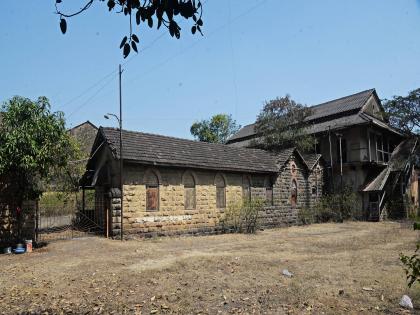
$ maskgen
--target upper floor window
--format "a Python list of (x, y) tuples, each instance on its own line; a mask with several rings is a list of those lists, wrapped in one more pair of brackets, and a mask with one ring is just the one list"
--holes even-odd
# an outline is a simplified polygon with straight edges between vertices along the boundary
[(183, 180), (184, 190), (184, 206), (186, 210), (191, 210), (196, 208), (196, 195), (195, 182), (194, 178), (190, 172), (184, 174)]
[(148, 173), (145, 179), (146, 191), (146, 211), (158, 211), (159, 209), (159, 181), (158, 176), (153, 172), (149, 172), (151, 173)]
[(222, 209), (226, 208), (226, 184), (224, 179), (221, 174), (217, 174), (215, 179), (216, 193), (216, 207), (220, 209)]

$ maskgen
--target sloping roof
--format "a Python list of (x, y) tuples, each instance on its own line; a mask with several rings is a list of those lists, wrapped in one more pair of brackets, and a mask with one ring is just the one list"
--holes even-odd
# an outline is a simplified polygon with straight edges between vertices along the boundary
[(367, 184), (363, 190), (364, 192), (375, 191), (381, 191), (383, 190), (391, 172), (389, 167), (387, 167), (380, 172), (378, 176), (373, 179), (372, 181)]
[(302, 154), (303, 158), (309, 169), (312, 170), (314, 167), (318, 162), (322, 156), (321, 154)]
[(86, 125), (90, 125), (92, 128), (97, 129), (99, 128), (94, 124), (88, 120), (86, 121), (81, 123), (73, 127), (68, 129), (69, 132), (71, 132), (76, 129), (80, 128), (82, 126)]
[(231, 137), (230, 137), (228, 141), (232, 141), (238, 139), (246, 138), (255, 135), (255, 124), (250, 124), (243, 127), (235, 134)]
[[(387, 124), (374, 117), (360, 111), (372, 95), (377, 97), (375, 89), (371, 89), (337, 99), (324, 103), (310, 107), (312, 114), (305, 119), (311, 124), (309, 131), (310, 134), (326, 131), (329, 127), (331, 130), (349, 127), (349, 126), (368, 123), (372, 123), (378, 126), (389, 130), (396, 133), (401, 134)], [(250, 124), (245, 126), (228, 140), (229, 145), (239, 140), (251, 138), (255, 136), (255, 124)]]
[(290, 148), (287, 148), (282, 150), (282, 151), (276, 153), (279, 165), (283, 165), (289, 160), (291, 156), (295, 153), (302, 158), (302, 159), (304, 162), (303, 158), (297, 149), (293, 147)]
[[(214, 144), (146, 133), (136, 132), (123, 130), (123, 155), (125, 160), (153, 165), (185, 167), (205, 169), (224, 170), (260, 173), (270, 173), (279, 171), (279, 164), (281, 164), (288, 152), (272, 153), (258, 149), (236, 148), (221, 144)], [(115, 158), (119, 159), (119, 130), (114, 128), (104, 128), (100, 127), (99, 133), (109, 145)]]
[(373, 93), (375, 93), (375, 89), (371, 89), (347, 96), (310, 107), (312, 111), (311, 115), (307, 117), (308, 122), (309, 121), (338, 114), (342, 114), (351, 111), (360, 110), (368, 100)]
[(387, 181), (391, 174), (398, 174), (403, 171), (406, 166), (410, 161), (410, 158), (417, 146), (417, 139), (412, 138), (406, 140), (402, 142), (396, 147), (392, 153), (387, 167), (383, 170), (367, 184), (363, 190), (364, 192), (375, 191), (382, 191), (386, 185)]
[(351, 115), (347, 116), (340, 117), (322, 122), (318, 123), (311, 124), (308, 130), (308, 134), (314, 134), (326, 131), (330, 128), (330, 130), (337, 130), (347, 128), (351, 126), (361, 125), (370, 123), (385, 129), (389, 131), (402, 136), (401, 132), (393, 128), (385, 123), (374, 117), (368, 114), (362, 112), (360, 113), (355, 113)]
[(398, 145), (394, 150), (391, 155), (390, 162), (389, 160), (388, 166), (391, 170), (392, 171), (400, 171), (404, 170), (405, 167), (409, 161), (410, 158), (417, 146), (417, 139), (415, 138), (411, 138), (405, 140)]

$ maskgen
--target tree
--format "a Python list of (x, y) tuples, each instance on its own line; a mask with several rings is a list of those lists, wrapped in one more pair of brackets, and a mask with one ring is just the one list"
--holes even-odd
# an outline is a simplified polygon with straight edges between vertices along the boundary
[(285, 97), (279, 98), (266, 102), (262, 110), (258, 116), (255, 126), (255, 131), (258, 137), (252, 141), (254, 146), (263, 148), (269, 150), (277, 150), (289, 147), (296, 147), (302, 151), (309, 151), (314, 148), (315, 140), (312, 136), (307, 134), (306, 130), (309, 126), (306, 119), (311, 113), (310, 109), (292, 100), (288, 94)]
[[(406, 278), (408, 283), (408, 287), (410, 287), (415, 283), (419, 283), (420, 281), (420, 258), (419, 254), (420, 246), (420, 242), (417, 242), (416, 248), (414, 254), (410, 255), (405, 255), (402, 253), (400, 253), (400, 259), (404, 266), (404, 270), (406, 274)], [(413, 225), (414, 230), (420, 230), (420, 223), (416, 222)]]
[(195, 122), (190, 129), (191, 134), (199, 141), (214, 143), (226, 143), (227, 140), (240, 129), (241, 126), (237, 124), (231, 115), (223, 114), (218, 114), (213, 116), (210, 120), (203, 120), (199, 122)]
[[(108, 11), (113, 11), (127, 17), (129, 21), (129, 34), (122, 39), (120, 47), (123, 51), (124, 59), (130, 54), (131, 49), (138, 53), (137, 45), (139, 42), (139, 37), (133, 31), (133, 18), (138, 26), (142, 23), (146, 23), (152, 29), (155, 20), (157, 20), (156, 26), (158, 30), (162, 25), (167, 28), (171, 36), (179, 39), (181, 28), (173, 18), (179, 15), (186, 19), (193, 19), (194, 22), (191, 28), (192, 35), (198, 32), (203, 36), (201, 27), (203, 26), (202, 15), (202, 5), (201, 0), (106, 0)], [(60, 18), (60, 28), (62, 33), (65, 34), (67, 30), (67, 22), (66, 18), (70, 18), (80, 14), (86, 11), (91, 7), (95, 0), (85, 0), (85, 5), (80, 9), (75, 12), (70, 13), (66, 13), (59, 8), (63, 5), (64, 0), (55, 0), (56, 13)], [(100, 2), (105, 2), (105, 0), (97, 0)]]
[(390, 124), (395, 128), (400, 129), (404, 132), (409, 135), (416, 134), (420, 131), (420, 88), (409, 92), (408, 96), (395, 96), (390, 100), (384, 100), (383, 105), (386, 115), (389, 120)]
[(67, 167), (70, 161), (79, 150), (66, 131), (63, 113), (50, 111), (50, 105), (47, 98), (41, 97), (34, 101), (27, 98), (16, 96), (3, 104), (1, 108), (2, 118), (0, 129), (0, 170), (1, 194), (8, 197), (13, 206), (21, 207), (23, 201), (38, 198), (42, 192), (42, 183), (53, 174)]

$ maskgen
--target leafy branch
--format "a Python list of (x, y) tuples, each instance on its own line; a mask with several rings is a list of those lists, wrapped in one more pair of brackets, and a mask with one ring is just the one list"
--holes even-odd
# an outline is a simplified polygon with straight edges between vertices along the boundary
[[(124, 58), (128, 56), (132, 50), (138, 52), (137, 44), (139, 43), (139, 37), (133, 31), (133, 16), (138, 27), (141, 23), (146, 23), (152, 29), (154, 25), (154, 18), (157, 19), (157, 30), (162, 26), (166, 27), (172, 37), (179, 39), (181, 30), (174, 18), (179, 15), (187, 19), (191, 19), (195, 22), (191, 28), (192, 35), (198, 32), (203, 36), (202, 29), (203, 24), (202, 17), (203, 10), (201, 0), (106, 0), (96, 0), (100, 2), (107, 2), (108, 11), (113, 11), (117, 13), (122, 13), (129, 18), (129, 34), (123, 38), (120, 44), (120, 49), (122, 49)], [(67, 22), (66, 18), (70, 18), (78, 15), (86, 11), (91, 7), (95, 0), (90, 0), (87, 1), (78, 11), (70, 13), (66, 13), (59, 8), (62, 4), (64, 0), (55, 0), (56, 13), (60, 18), (60, 28), (62, 33), (65, 34), (67, 30)]]

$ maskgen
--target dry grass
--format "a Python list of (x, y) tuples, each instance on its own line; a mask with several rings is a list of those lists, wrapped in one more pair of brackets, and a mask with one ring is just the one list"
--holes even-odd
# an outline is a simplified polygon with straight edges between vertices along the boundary
[[(0, 313), (13, 314), (22, 310), (37, 312), (45, 310), (53, 314), (62, 312), (85, 313), (169, 314), (173, 313), (192, 314), (242, 313), (249, 314), (338, 314), (405, 313), (397, 306), (402, 294), (410, 294), (415, 304), (420, 303), (419, 288), (407, 289), (403, 270), (398, 258), (400, 252), (412, 252), (418, 233), (396, 223), (352, 223), (327, 224), (262, 231), (255, 235), (228, 235), (197, 237), (167, 238), (122, 242), (96, 238), (57, 242), (30, 255), (14, 256), (0, 256), (1, 273), (0, 294)], [(286, 278), (280, 272), (286, 268), (295, 274), (294, 278)], [(362, 287), (370, 287), (373, 291), (364, 291)], [(339, 295), (339, 289), (344, 289), (344, 294)]]

